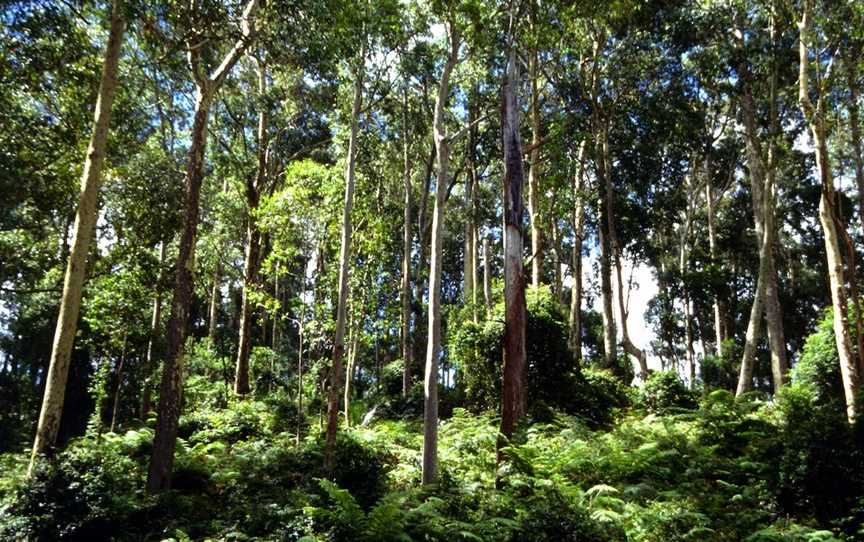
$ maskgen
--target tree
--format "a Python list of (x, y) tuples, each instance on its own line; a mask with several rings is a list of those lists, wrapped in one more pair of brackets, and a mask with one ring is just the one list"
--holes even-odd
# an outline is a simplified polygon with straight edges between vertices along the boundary
[(823, 230), (833, 313), (833, 326), (839, 359), (849, 422), (853, 422), (858, 414), (856, 403), (860, 385), (860, 362), (853, 353), (848, 322), (846, 280), (840, 247), (840, 236), (846, 233), (836, 207), (836, 196), (828, 146), (828, 140), (826, 102), (827, 86), (831, 79), (832, 60), (821, 79), (817, 81), (815, 89), (817, 100), (814, 106), (810, 96), (814, 90), (810, 84), (810, 49), (813, 40), (812, 31), (812, 0), (803, 0), (798, 26), (799, 32), (799, 86), (798, 103), (810, 131), (816, 156), (816, 163), (820, 186), (819, 218)]
[(438, 470), (437, 445), (438, 427), (438, 366), (441, 347), (441, 282), (443, 250), (443, 225), (450, 165), (449, 135), (445, 125), (445, 113), (450, 92), (450, 76), (457, 63), (461, 40), (461, 29), (452, 16), (447, 22), (448, 52), (439, 81), (434, 113), (433, 134), (436, 151), (436, 163), (437, 169), (435, 199), (432, 221), (432, 233), (430, 255), (427, 352), (426, 353), (424, 377), (424, 427), (422, 477), (423, 485), (437, 482)]
[(81, 188), (73, 233), (73, 239), (67, 262), (59, 314), (53, 342), (51, 358), (28, 472), (32, 474), (34, 466), (40, 455), (50, 454), (56, 441), (62, 413), (70, 362), (82, 297), (82, 287), (86, 276), (87, 256), (89, 252), (97, 216), (97, 203), (112, 108), (115, 94), (119, 61), (126, 23), (124, 0), (115, 0), (111, 11), (109, 32), (94, 116), (92, 132), (81, 179)]
[[(157, 422), (147, 481), (147, 491), (153, 493), (169, 488), (177, 437), (183, 374), (182, 359), (190, 304), (192, 296), (195, 241), (198, 226), (200, 194), (204, 171), (204, 152), (206, 147), (208, 118), (213, 99), (229, 73), (245, 51), (255, 31), (254, 20), (258, 7), (258, 0), (249, 0), (242, 11), (241, 36), (214, 71), (205, 73), (201, 55), (201, 44), (193, 31), (187, 39), (188, 60), (196, 88), (195, 110), (190, 135), (190, 144), (186, 169), (183, 224), (176, 263), (176, 275), (172, 298), (171, 313), (166, 329), (166, 350), (161, 379)], [(193, 14), (197, 5), (193, 1)]]
[[(519, 132), (519, 105), (516, 90), (519, 80), (519, 76), (515, 45), (512, 41), (509, 45), (506, 73), (502, 87), (502, 142), (504, 171), (503, 180), (504, 212), (504, 276), (505, 326), (503, 342), (502, 409), (500, 432), (504, 439), (510, 439), (519, 419), (524, 415), (526, 406), (525, 385), (526, 357), (525, 343), (526, 313), (525, 284), (522, 252), (523, 248), (522, 232), (524, 208), (522, 193), (524, 179), (521, 142)], [(505, 442), (499, 439), (498, 446), (498, 461), (502, 458), (501, 449)]]
[(235, 368), (234, 392), (239, 395), (249, 394), (249, 357), (251, 350), (251, 332), (252, 308), (250, 302), (250, 294), (256, 283), (261, 257), (261, 235), (255, 215), (259, 205), (262, 191), (268, 181), (268, 144), (269, 106), (266, 99), (268, 86), (267, 66), (265, 58), (256, 59), (259, 98), (261, 102), (258, 118), (257, 137), (257, 146), (258, 162), (256, 176), (247, 178), (245, 192), (248, 213), (247, 220), (246, 250), (244, 262), (243, 281), (238, 349)]

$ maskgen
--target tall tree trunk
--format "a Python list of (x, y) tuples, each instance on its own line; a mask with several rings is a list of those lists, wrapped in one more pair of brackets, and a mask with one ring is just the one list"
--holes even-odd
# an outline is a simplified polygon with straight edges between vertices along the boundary
[[(345, 368), (345, 379), (343, 403), (344, 415), (346, 427), (350, 428), (350, 401), (352, 381), (354, 377), (355, 359), (357, 342), (353, 311), (349, 309), (351, 314), (348, 326), (348, 350), (347, 361)], [(349, 301), (349, 304), (354, 304)]]
[(580, 144), (577, 158), (576, 171), (573, 182), (573, 191), (574, 203), (572, 216), (574, 237), (571, 259), (572, 277), (571, 298), (569, 320), (569, 341), (575, 364), (582, 364), (582, 324), (581, 311), (583, 291), (582, 272), (583, 263), (582, 258), (582, 253), (584, 238), (584, 220), (585, 160), (587, 142), (583, 140)]
[(343, 210), (339, 270), (337, 308), (332, 360), (332, 364), (329, 374), (330, 378), (328, 394), (327, 425), (326, 423), (324, 465), (326, 471), (333, 471), (333, 453), (335, 446), (339, 412), (339, 397), (342, 385), (342, 359), (344, 354), (348, 293), (349, 263), (351, 252), (351, 210), (353, 205), (358, 129), (358, 125), (363, 94), (363, 85), (365, 50), (360, 53), (360, 64), (354, 69), (354, 88), (351, 123), (345, 178), (345, 196)]
[(540, 121), (538, 87), (538, 56), (536, 50), (531, 53), (529, 61), (529, 75), (531, 83), (531, 96), (530, 107), (531, 133), (532, 137), (531, 144), (528, 186), (528, 204), (531, 227), (532, 286), (536, 288), (542, 283), (543, 262), (544, 258), (543, 247), (540, 204), (539, 173)]
[(617, 228), (615, 219), (614, 188), (611, 177), (611, 160), (608, 148), (608, 130), (604, 135), (602, 142), (603, 148), (603, 158), (606, 162), (605, 177), (606, 218), (608, 223), (609, 243), (614, 261), (615, 268), (621, 330), (622, 330), (622, 345), (626, 353), (637, 359), (640, 369), (640, 375), (643, 381), (647, 380), (648, 374), (647, 357), (643, 351), (631, 342), (627, 325), (628, 309), (625, 301), (621, 255), (622, 250), (617, 235)]
[(194, 246), (198, 223), (200, 190), (203, 178), (203, 165), (207, 125), (212, 96), (209, 89), (199, 87), (191, 132), (191, 142), (187, 167), (183, 224), (181, 233), (170, 317), (166, 327), (166, 350), (161, 379), (157, 423), (148, 475), (147, 490), (152, 493), (169, 488), (174, 457), (180, 408), (183, 366), (183, 353), (189, 309), (193, 293), (193, 284)]
[(167, 243), (163, 240), (160, 244), (158, 277), (154, 294), (152, 315), (147, 347), (144, 372), (145, 378), (142, 388), (142, 399), (140, 417), (141, 421), (145, 420), (152, 407), (152, 374), (155, 368), (155, 349), (161, 320), (162, 306), (161, 286), (164, 272), (163, 270), (166, 256)]
[(249, 0), (243, 11), (242, 36), (212, 75), (203, 75), (200, 57), (200, 44), (194, 42), (189, 48), (189, 62), (196, 84), (196, 97), (194, 114), (190, 134), (190, 145), (186, 173), (186, 182), (184, 198), (184, 215), (178, 249), (175, 284), (173, 293), (171, 313), (166, 329), (166, 351), (161, 378), (158, 414), (146, 488), (150, 494), (170, 488), (181, 405), (183, 370), (183, 353), (189, 310), (192, 301), (194, 254), (200, 207), (200, 194), (203, 178), (204, 154), (206, 146), (209, 111), (215, 94), (248, 45), (248, 41), (254, 31), (252, 20), (258, 5), (258, 0)]
[(484, 263), (483, 276), (484, 300), (485, 304), (487, 318), (491, 315), (492, 307), (491, 278), (491, 259), (488, 236), (484, 235), (482, 240), (483, 260)]
[(298, 323), (298, 344), (297, 377), (298, 381), (297, 388), (297, 419), (296, 444), (299, 445), (301, 437), (304, 416), (303, 415), (303, 397), (304, 393), (303, 384), (303, 359), (304, 337), (305, 302), (301, 297), (300, 315)]
[(404, 215), (401, 290), (401, 346), (403, 361), (403, 371), (402, 394), (403, 398), (408, 396), (411, 385), (413, 358), (413, 346), (411, 338), (411, 278), (410, 274), (412, 242), (411, 215), (412, 196), (410, 159), (409, 154), (410, 144), (408, 114), (408, 95), (407, 82), (403, 92), (403, 142), (403, 181), (404, 185), (403, 208)]
[(606, 178), (608, 174), (606, 167), (608, 162), (605, 157), (606, 147), (603, 142), (605, 135), (605, 127), (599, 127), (599, 133), (595, 131), (595, 165), (597, 180), (600, 189), (598, 227), (600, 250), (601, 289), (602, 303), (602, 316), (604, 336), (604, 354), (606, 367), (617, 371), (617, 335), (613, 312), (612, 273), (612, 251), (608, 218), (609, 210), (608, 205), (609, 199), (606, 195), (607, 187)]
[(277, 304), (276, 312), (273, 317), (272, 330), (272, 343), (271, 345), (274, 350), (278, 350), (281, 339), (281, 330), (280, 328), (282, 304), (282, 297), (283, 293), (280, 287), (280, 263), (277, 259), (275, 266), (275, 274), (273, 283), (274, 295), (274, 299)]
[(35, 463), (40, 455), (50, 455), (56, 442), (63, 406), (71, 356), (80, 308), (88, 255), (93, 236), (97, 215), (98, 192), (101, 182), (101, 172), (104, 160), (112, 106), (116, 88), (118, 67), (125, 26), (125, 4), (123, 0), (115, 0), (112, 9), (110, 27), (94, 116), (93, 127), (81, 179), (81, 185), (72, 243), (64, 278), (64, 284), (45, 387), (28, 473), (32, 474)]
[(804, 0), (802, 16), (799, 24), (799, 105), (811, 131), (816, 155), (817, 168), (821, 183), (821, 195), (819, 209), (820, 222), (823, 230), (833, 310), (833, 325), (847, 407), (847, 416), (850, 422), (854, 422), (857, 416), (856, 400), (860, 388), (859, 361), (853, 355), (849, 331), (844, 270), (840, 248), (838, 230), (843, 227), (836, 209), (836, 198), (828, 148), (825, 121), (825, 107), (824, 88), (820, 88), (818, 100), (815, 108), (810, 100), (809, 69), (809, 41), (811, 9), (811, 0)]
[(437, 153), (437, 170), (435, 204), (433, 212), (429, 285), (428, 331), (424, 381), (424, 429), (422, 475), (422, 482), (425, 486), (436, 482), (438, 474), (437, 441), (438, 431), (438, 360), (440, 353), (441, 329), (440, 311), (443, 246), (443, 229), (444, 211), (449, 173), (449, 137), (446, 131), (444, 116), (450, 89), (450, 75), (457, 62), (460, 39), (459, 29), (451, 22), (449, 30), (450, 51), (441, 75), (436, 101), (433, 132)]
[(617, 339), (613, 311), (612, 288), (611, 251), (607, 217), (608, 211), (607, 205), (608, 199), (605, 194), (607, 185), (606, 178), (608, 174), (606, 154), (607, 147), (604, 143), (608, 129), (608, 119), (602, 110), (600, 95), (601, 73), (600, 63), (605, 44), (605, 35), (600, 31), (593, 39), (591, 87), (590, 91), (592, 107), (591, 126), (594, 139), (594, 153), (595, 173), (599, 191), (598, 210), (598, 239), (600, 247), (600, 264), (603, 332), (604, 338), (604, 354), (605, 366), (614, 370), (617, 366)]
[[(776, 61), (772, 61), (771, 73), (769, 81), (769, 126), (768, 163), (763, 194), (765, 241), (767, 247), (765, 255), (768, 259), (766, 273), (765, 295), (766, 323), (771, 354), (774, 391), (776, 393), (784, 386), (787, 380), (788, 364), (786, 352), (785, 335), (783, 327), (781, 306), (779, 298), (779, 287), (774, 254), (774, 249), (777, 242), (776, 209), (776, 197), (777, 143), (781, 130), (777, 104), (777, 76)], [(777, 41), (776, 16), (772, 8), (770, 27), (770, 34), (772, 45), (772, 53)]]
[(418, 241), (418, 256), (415, 276), (414, 309), (415, 332), (414, 337), (414, 360), (425, 359), (425, 353), (427, 345), (426, 331), (420, 323), (423, 319), (423, 294), (428, 278), (423, 270), (428, 269), (427, 258), (427, 240), (431, 222), (428, 218), (428, 205), (432, 175), (437, 152), (434, 140), (425, 165), (423, 180), (423, 187), (419, 204), (418, 217), (417, 221), (418, 227), (417, 237)]
[[(258, 119), (257, 139), (258, 145), (258, 164), (255, 178), (247, 180), (246, 186), (247, 220), (247, 239), (244, 264), (244, 277), (241, 306), (240, 327), (238, 341), (238, 350), (235, 367), (234, 392), (239, 395), (248, 394), (250, 390), (249, 377), (249, 359), (251, 351), (252, 336), (251, 332), (253, 311), (250, 301), (250, 293), (255, 287), (259, 270), (262, 239), (255, 217), (260, 201), (261, 190), (267, 181), (268, 164), (267, 155), (269, 115), (265, 98), (267, 91), (267, 72), (265, 60), (258, 60), (258, 88), (261, 104)], [(262, 327), (266, 334), (266, 322)], [(261, 342), (266, 344), (266, 339)]]
[(689, 384), (691, 389), (695, 389), (696, 383), (696, 362), (694, 346), (694, 340), (692, 322), (693, 317), (692, 312), (692, 303), (688, 293), (685, 289), (683, 300), (684, 308), (684, 317), (685, 337), (689, 376)]
[[(715, 221), (715, 206), (711, 167), (709, 167), (710, 161), (706, 164), (706, 182), (705, 191), (707, 214), (707, 220), (709, 244), (709, 252), (712, 262), (717, 262), (717, 245)], [(723, 343), (725, 340), (724, 328), (721, 310), (721, 302), (719, 294), (715, 292), (713, 303), (713, 311), (715, 334), (715, 354), (718, 358), (723, 356)]]
[(551, 238), (553, 262), (553, 297), (558, 303), (563, 303), (562, 290), (562, 281), (560, 247), (561, 242), (558, 221), (554, 217), (551, 221)]
[(476, 322), (478, 318), (477, 307), (477, 244), (476, 197), (478, 178), (476, 158), (477, 114), (477, 107), (478, 93), (476, 83), (471, 91), (468, 113), (469, 129), (467, 154), (469, 170), (466, 185), (466, 206), (468, 210), (468, 217), (465, 228), (464, 287), (464, 301), (472, 306), (472, 319)]
[(526, 363), (525, 335), (526, 331), (526, 308), (523, 254), (523, 223), (524, 207), (522, 194), (524, 179), (521, 142), (519, 134), (519, 105), (516, 90), (519, 80), (518, 67), (515, 49), (511, 46), (502, 93), (502, 142), (504, 167), (503, 186), (504, 208), (504, 244), (505, 322), (503, 343), (502, 414), (500, 430), (501, 438), (498, 442), (498, 462), (502, 459), (501, 448), (512, 435), (516, 425), (526, 411), (525, 379)]
[(217, 262), (211, 286), (208, 315), (208, 337), (210, 341), (211, 348), (215, 348), (218, 326), (219, 306), (221, 299), (220, 288), (221, 274), (221, 262)]

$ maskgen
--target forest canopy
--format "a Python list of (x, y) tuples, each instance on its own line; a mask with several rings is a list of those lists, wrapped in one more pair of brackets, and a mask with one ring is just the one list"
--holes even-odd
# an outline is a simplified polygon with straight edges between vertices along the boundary
[(863, 298), (859, 289), (864, 221), (864, 158), (861, 129), (864, 4), (855, 0), (566, 1), (556, 0), (6, 0), (0, 15), (0, 540), (565, 541), (864, 541)]

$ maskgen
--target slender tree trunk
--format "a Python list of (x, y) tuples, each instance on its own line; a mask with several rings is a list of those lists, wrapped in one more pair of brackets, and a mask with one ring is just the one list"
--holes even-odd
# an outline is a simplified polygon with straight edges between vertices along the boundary
[(574, 241), (571, 258), (573, 284), (571, 288), (571, 297), (569, 321), (569, 341), (575, 364), (582, 364), (582, 324), (581, 311), (583, 291), (582, 272), (582, 253), (584, 237), (584, 188), (586, 141), (584, 140), (580, 143), (577, 161), (577, 168), (573, 183), (573, 191), (574, 203), (572, 216), (574, 236)]
[(116, 373), (117, 380), (114, 392), (110, 432), (114, 434), (118, 416), (121, 389), (122, 385), (123, 373), (125, 363), (127, 344), (127, 335), (124, 333), (123, 343)]
[(271, 346), (274, 350), (278, 350), (279, 344), (281, 341), (281, 331), (280, 327), (282, 307), (282, 294), (280, 280), (280, 263), (277, 259), (275, 266), (274, 278), (273, 282), (274, 300), (276, 301), (277, 305), (276, 311), (273, 316), (271, 339), (272, 338)]
[(600, 250), (601, 289), (602, 301), (602, 315), (604, 335), (604, 347), (605, 365), (616, 370), (618, 364), (617, 357), (617, 335), (613, 312), (612, 273), (612, 251), (608, 218), (609, 210), (608, 205), (609, 199), (606, 195), (607, 187), (606, 178), (608, 174), (606, 169), (607, 161), (605, 157), (606, 147), (603, 142), (605, 132), (605, 128), (601, 127), (599, 133), (595, 130), (595, 165), (598, 184), (600, 188), (598, 227)]
[(157, 340), (161, 320), (162, 306), (161, 285), (163, 278), (163, 270), (166, 256), (167, 244), (164, 240), (160, 243), (159, 264), (159, 268), (157, 281), (153, 301), (153, 308), (145, 361), (145, 379), (142, 388), (142, 400), (140, 416), (140, 420), (145, 420), (152, 407), (152, 374), (155, 368), (155, 344)]
[(465, 228), (464, 287), (464, 294), (465, 302), (471, 305), (473, 322), (478, 320), (477, 306), (477, 247), (476, 196), (477, 187), (476, 140), (477, 130), (476, 126), (478, 93), (476, 84), (472, 89), (469, 99), (468, 116), (469, 126), (468, 147), (467, 151), (469, 168), (466, 186), (466, 206), (468, 210), (468, 218)]
[(492, 307), (491, 278), (491, 263), (488, 236), (484, 235), (482, 242), (484, 268), (483, 271), (483, 277), (484, 299), (487, 318), (491, 315)]
[[(361, 63), (354, 71), (354, 91), (350, 134), (347, 158), (344, 208), (343, 209), (336, 322), (329, 389), (324, 461), (326, 471), (333, 471), (333, 452), (335, 445), (339, 411), (339, 397), (342, 385), (341, 378), (347, 315), (348, 281), (350, 269), (349, 263), (351, 251), (351, 210), (353, 205), (358, 129), (358, 124), (363, 94), (363, 74), (364, 67)], [(365, 61), (365, 52), (360, 53), (361, 62)]]
[(531, 95), (530, 108), (531, 132), (532, 138), (531, 142), (530, 163), (528, 178), (528, 204), (531, 227), (532, 286), (536, 288), (542, 283), (543, 262), (544, 258), (543, 247), (540, 204), (539, 173), (540, 121), (538, 87), (538, 60), (536, 50), (533, 51), (529, 60), (529, 74), (531, 82)]
[[(247, 222), (247, 239), (244, 264), (244, 275), (238, 343), (238, 350), (235, 367), (234, 392), (239, 395), (248, 394), (250, 390), (249, 375), (249, 359), (251, 351), (252, 336), (251, 332), (253, 313), (249, 297), (256, 284), (260, 263), (262, 237), (256, 221), (255, 214), (260, 202), (261, 191), (267, 180), (267, 154), (269, 117), (266, 101), (262, 99), (258, 119), (257, 139), (258, 147), (258, 169), (254, 179), (249, 179), (246, 184)], [(258, 86), (259, 96), (263, 98), (267, 92), (267, 74), (266, 65), (263, 60), (258, 60)], [(262, 327), (266, 335), (266, 321)], [(266, 337), (262, 342), (266, 344)]]
[(403, 373), (402, 394), (403, 398), (408, 396), (411, 385), (413, 358), (413, 346), (411, 338), (411, 307), (412, 299), (410, 270), (411, 266), (412, 235), (411, 220), (412, 191), (411, 182), (411, 167), (409, 153), (410, 145), (408, 115), (408, 93), (407, 84), (403, 92), (403, 150), (403, 177), (404, 189), (403, 204), (404, 210), (403, 243), (401, 287), (401, 346), (403, 361)]
[(221, 300), (220, 286), (222, 271), (221, 257), (216, 263), (211, 286), (209, 306), (208, 331), (208, 337), (210, 341), (211, 348), (215, 349), (217, 338), (219, 311)]
[(71, 248), (64, 278), (64, 284), (44, 393), (28, 473), (32, 474), (35, 463), (40, 455), (50, 455), (56, 442), (63, 406), (71, 356), (80, 308), (83, 286), (86, 274), (87, 258), (92, 240), (97, 216), (98, 193), (101, 182), (101, 172), (104, 160), (112, 106), (116, 89), (118, 66), (125, 27), (124, 0), (115, 0), (112, 9), (110, 27), (95, 110), (92, 132), (81, 179), (81, 186)]
[(856, 421), (857, 413), (857, 397), (860, 387), (860, 360), (856, 360), (852, 351), (849, 331), (844, 269), (840, 250), (838, 230), (843, 227), (837, 212), (835, 190), (830, 161), (825, 124), (825, 102), (822, 88), (815, 108), (809, 97), (809, 54), (808, 45), (810, 28), (811, 0), (804, 0), (802, 17), (799, 23), (799, 105), (810, 129), (815, 149), (817, 168), (821, 183), (821, 195), (819, 209), (820, 221), (823, 229), (833, 310), (833, 325), (847, 407), (847, 416), (850, 422)]
[[(777, 78), (776, 61), (772, 61), (769, 83), (769, 128), (768, 161), (763, 196), (763, 210), (766, 250), (765, 255), (768, 259), (766, 266), (765, 300), (766, 316), (766, 325), (771, 353), (774, 392), (777, 393), (785, 384), (787, 380), (788, 364), (786, 352), (785, 335), (783, 327), (781, 306), (779, 298), (779, 287), (773, 248), (777, 245), (776, 202), (777, 141), (781, 132), (777, 103)], [(772, 8), (770, 27), (772, 49), (776, 46), (776, 16)]]
[[(709, 252), (712, 262), (717, 262), (717, 246), (715, 222), (715, 205), (712, 181), (712, 174), (710, 166), (706, 165), (706, 183), (705, 192), (707, 212), (707, 220), (709, 244)], [(723, 323), (720, 304), (721, 304), (720, 296), (715, 292), (713, 303), (713, 310), (715, 337), (715, 354), (718, 358), (723, 356), (723, 343), (725, 339)]]
[(511, 45), (502, 93), (502, 142), (504, 167), (503, 186), (504, 208), (504, 266), (505, 292), (505, 325), (503, 343), (502, 412), (498, 452), (498, 462), (502, 459), (501, 448), (513, 434), (516, 425), (526, 410), (525, 384), (526, 356), (525, 336), (526, 330), (526, 306), (523, 255), (523, 223), (524, 207), (522, 194), (524, 179), (521, 142), (519, 134), (519, 106), (516, 88), (519, 80), (518, 67), (515, 49)]
[(553, 261), (553, 296), (557, 302), (564, 304), (564, 300), (562, 294), (562, 282), (560, 246), (561, 242), (558, 220), (553, 218), (551, 221), (551, 237)]
[(423, 295), (427, 277), (424, 270), (428, 268), (427, 259), (427, 236), (432, 223), (428, 219), (428, 204), (432, 174), (437, 151), (433, 140), (425, 166), (422, 191), (419, 206), (417, 223), (418, 255), (415, 278), (414, 307), (413, 305), (415, 327), (413, 360), (425, 359), (425, 353), (427, 344), (426, 329), (420, 324), (423, 320)]
[(189, 309), (193, 293), (194, 246), (198, 223), (200, 190), (203, 178), (203, 166), (208, 116), (213, 94), (206, 88), (199, 88), (191, 132), (191, 142), (187, 167), (183, 225), (180, 240), (171, 313), (166, 329), (166, 350), (161, 379), (157, 424), (148, 476), (147, 489), (151, 493), (169, 488), (181, 406), (180, 402), (183, 367), (183, 347), (185, 340)]
[(449, 173), (449, 141), (444, 122), (444, 116), (450, 89), (450, 75), (457, 61), (460, 40), (459, 29), (452, 23), (449, 29), (450, 52), (442, 71), (436, 102), (433, 132), (437, 153), (437, 172), (435, 201), (432, 224), (431, 257), (429, 281), (429, 307), (427, 347), (424, 380), (424, 429), (422, 475), (422, 482), (425, 486), (436, 482), (438, 474), (437, 442), (438, 430), (438, 365), (440, 353), (441, 331), (440, 307), (441, 299), (441, 283), (443, 248), (443, 229), (444, 211)]
[(615, 218), (614, 189), (611, 178), (611, 161), (608, 148), (608, 132), (604, 132), (604, 137), (602, 141), (603, 149), (603, 158), (606, 162), (605, 177), (606, 218), (608, 223), (609, 243), (614, 260), (619, 308), (620, 322), (622, 333), (622, 344), (626, 353), (637, 359), (640, 369), (640, 375), (643, 381), (647, 380), (648, 374), (647, 358), (644, 352), (633, 344), (629, 336), (627, 324), (628, 310), (625, 302), (621, 256), (621, 247), (618, 238)]
[(302, 431), (303, 421), (303, 397), (304, 393), (303, 384), (303, 359), (304, 337), (304, 331), (305, 301), (301, 298), (300, 318), (298, 324), (298, 349), (297, 372), (298, 383), (297, 386), (297, 421), (296, 444), (299, 446)]
[(348, 325), (348, 350), (347, 361), (345, 369), (345, 381), (343, 403), (344, 413), (346, 428), (350, 428), (350, 399), (352, 382), (354, 378), (355, 360), (357, 341), (355, 334), (354, 317), (352, 313), (350, 322)]
[(689, 295), (685, 289), (683, 301), (684, 307), (685, 336), (689, 376), (689, 384), (691, 389), (695, 389), (696, 383), (696, 362), (694, 346), (694, 340), (692, 324), (693, 315), (692, 314), (692, 304)]

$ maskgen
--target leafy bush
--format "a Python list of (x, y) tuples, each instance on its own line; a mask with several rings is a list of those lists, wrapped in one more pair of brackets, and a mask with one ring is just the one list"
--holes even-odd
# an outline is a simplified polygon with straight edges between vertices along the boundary
[(802, 389), (807, 389), (817, 403), (826, 404), (832, 403), (839, 409), (845, 409), (845, 402), (839, 366), (839, 358), (837, 351), (832, 322), (832, 310), (827, 310), (825, 316), (819, 323), (815, 332), (807, 337), (800, 358), (790, 372), (791, 384)]
[(20, 486), (15, 500), (0, 522), (0, 539), (10, 540), (25, 539), (38, 541), (75, 539), (80, 540), (105, 540), (125, 534), (122, 527), (138, 506), (143, 484), (143, 472), (137, 463), (120, 452), (123, 445), (119, 439), (107, 440), (80, 439), (74, 442), (53, 461), (42, 461), (38, 463), (33, 476)]
[[(567, 345), (567, 329), (564, 316), (558, 303), (547, 287), (527, 291), (526, 353), (527, 363), (526, 371), (528, 410), (533, 421), (551, 422), (555, 409), (582, 416), (596, 428), (611, 422), (613, 410), (630, 404), (620, 380), (614, 379), (609, 372), (584, 370), (576, 365)], [(503, 305), (499, 304), (490, 319), (480, 323), (462, 322), (452, 336), (450, 351), (463, 379), (467, 407), (475, 412), (499, 410), (503, 328)]]
[(672, 371), (661, 371), (650, 374), (645, 384), (640, 391), (640, 399), (642, 403), (649, 411), (658, 413), (674, 409), (693, 409), (697, 407), (698, 401), (696, 393), (688, 389), (676, 372)]
[(860, 467), (864, 458), (864, 448), (856, 441), (854, 429), (846, 421), (844, 408), (838, 409), (836, 402), (821, 403), (817, 392), (801, 384), (794, 384), (782, 390), (779, 400), (779, 409), (782, 422), (779, 438), (782, 443), (782, 452), (778, 458), (779, 476), (776, 490), (778, 503), (784, 511), (797, 517), (813, 517), (821, 523), (835, 521), (850, 513), (864, 491), (864, 476)]

